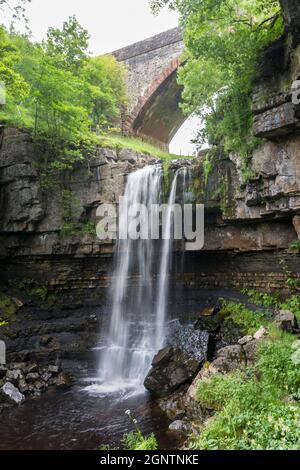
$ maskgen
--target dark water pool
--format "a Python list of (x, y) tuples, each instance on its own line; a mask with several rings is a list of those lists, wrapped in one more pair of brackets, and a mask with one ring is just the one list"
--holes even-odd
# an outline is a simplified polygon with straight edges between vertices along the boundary
[[(112, 447), (120, 448), (120, 443), (124, 433), (135, 430), (133, 424), (124, 412), (129, 409), (136, 418), (143, 433), (147, 435), (154, 432), (158, 440), (160, 449), (177, 449), (179, 444), (174, 435), (168, 432), (169, 420), (158, 408), (146, 392), (135, 395), (128, 393), (92, 394), (87, 389), (88, 382), (83, 377), (96, 377), (94, 357), (88, 366), (79, 363), (79, 369), (84, 372), (77, 375), (82, 378), (70, 389), (66, 391), (50, 390), (38, 399), (29, 400), (20, 407), (4, 411), (0, 416), (0, 449), (19, 450), (92, 450), (108, 444)], [(179, 318), (184, 322), (193, 322), (199, 309), (222, 296), (227, 298), (240, 299), (240, 295), (233, 291), (214, 291), (186, 289), (184, 293), (178, 290), (172, 292), (173, 301), (172, 318)]]
[(175, 437), (167, 432), (169, 421), (158, 409), (146, 393), (134, 396), (123, 398), (119, 395), (101, 396), (94, 396), (82, 390), (81, 385), (76, 385), (72, 389), (65, 391), (50, 390), (40, 398), (28, 401), (20, 407), (8, 410), (2, 413), (0, 424), (0, 449), (24, 450), (92, 450), (108, 444), (120, 448), (120, 442), (124, 433), (133, 430), (133, 424), (125, 413), (129, 408), (136, 418), (143, 433), (147, 434), (154, 432), (160, 444), (160, 448), (169, 449), (176, 448)]

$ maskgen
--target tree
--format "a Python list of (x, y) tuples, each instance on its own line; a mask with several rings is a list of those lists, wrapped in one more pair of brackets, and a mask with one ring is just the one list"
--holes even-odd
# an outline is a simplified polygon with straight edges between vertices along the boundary
[(117, 63), (116, 59), (112, 56), (107, 55), (88, 59), (83, 71), (83, 75), (88, 85), (86, 89), (88, 98), (91, 102), (92, 108), (90, 116), (93, 124), (93, 129), (105, 128), (115, 120), (119, 115), (122, 104), (126, 101), (125, 80), (125, 75), (126, 71), (123, 65)]
[(223, 142), (227, 150), (247, 152), (253, 141), (251, 134), (251, 126), (252, 118), (250, 98), (253, 80), (259, 72), (259, 61), (260, 55), (264, 48), (273, 41), (277, 40), (283, 34), (283, 23), (278, 0), (152, 0), (151, 5), (155, 12), (164, 5), (178, 9), (185, 32), (184, 37), (186, 48), (186, 63), (179, 73), (179, 82), (184, 85), (183, 97), (184, 101), (183, 108), (187, 113), (196, 112), (207, 122), (204, 131), (199, 133), (199, 140), (208, 139), (210, 143)]
[(29, 37), (15, 33), (9, 33), (0, 27), (0, 79), (7, 84), (7, 105), (0, 107), (0, 120), (11, 125), (30, 129), (34, 137), (44, 144), (52, 159), (47, 159), (47, 164), (60, 168), (70, 168), (76, 160), (82, 158), (82, 149), (96, 139), (93, 130), (105, 131), (108, 127), (112, 127), (120, 113), (120, 108), (125, 99), (125, 69), (111, 56), (91, 58), (86, 54), (88, 35), (73, 16), (63, 26), (62, 30), (49, 29), (47, 41), (40, 44), (32, 42)]
[(75, 16), (70, 16), (66, 22), (64, 22), (62, 30), (53, 28), (49, 28), (45, 45), (46, 52), (55, 59), (58, 65), (73, 71), (78, 71), (86, 60), (88, 55), (87, 52), (89, 41), (89, 33), (83, 28), (82, 28)]

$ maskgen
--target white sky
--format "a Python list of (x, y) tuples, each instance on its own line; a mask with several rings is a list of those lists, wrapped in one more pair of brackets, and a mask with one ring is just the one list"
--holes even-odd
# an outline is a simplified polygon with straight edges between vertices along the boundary
[[(93, 55), (97, 55), (110, 52), (159, 33), (178, 25), (178, 15), (165, 9), (157, 16), (152, 15), (149, 4), (149, 0), (53, 0), (49, 1), (41, 0), (32, 0), (27, 9), (27, 16), (29, 20), (29, 26), (33, 34), (33, 39), (40, 41), (45, 38), (48, 27), (61, 27), (63, 22), (71, 15), (75, 15), (83, 27), (88, 30), (91, 37), (89, 49)], [(189, 119), (172, 141), (170, 149), (173, 153), (193, 154), (193, 147), (189, 142), (194, 135), (195, 125), (194, 119)]]

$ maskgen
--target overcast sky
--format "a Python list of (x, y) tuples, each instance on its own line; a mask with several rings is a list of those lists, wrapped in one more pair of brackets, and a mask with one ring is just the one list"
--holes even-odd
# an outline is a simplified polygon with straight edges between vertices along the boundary
[(49, 1), (41, 0), (32, 0), (31, 4), (27, 8), (27, 15), (30, 21), (30, 26), (33, 32), (35, 38), (39, 40), (45, 37), (46, 32), (49, 26), (61, 27), (63, 22), (71, 15), (75, 14), (82, 26), (86, 28), (89, 32), (91, 37), (90, 44), (90, 52), (95, 55), (113, 51), (124, 46), (151, 36), (174, 27), (178, 25), (178, 15), (165, 9), (157, 17), (151, 13), (149, 0), (53, 0)]
[[(41, 0), (32, 0), (27, 9), (27, 16), (29, 20), (29, 25), (34, 39), (39, 41), (44, 38), (49, 27), (61, 27), (63, 22), (71, 15), (76, 15), (81, 25), (88, 30), (91, 37), (89, 50), (94, 56), (112, 51), (154, 35), (178, 25), (178, 14), (165, 9), (156, 17), (151, 12), (148, 0), (53, 0), (49, 1)], [(195, 124), (193, 119), (188, 122), (174, 139), (170, 148), (171, 152), (185, 154), (192, 153), (193, 149), (189, 142), (194, 133)]]

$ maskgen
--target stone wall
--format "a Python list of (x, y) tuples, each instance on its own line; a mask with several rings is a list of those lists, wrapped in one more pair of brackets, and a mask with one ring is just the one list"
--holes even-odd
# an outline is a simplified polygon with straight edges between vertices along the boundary
[(283, 250), (275, 250), (266, 251), (262, 250), (248, 253), (227, 251), (206, 251), (185, 253), (184, 262), (180, 256), (175, 257), (173, 269), (173, 281), (177, 288), (186, 286), (194, 288), (225, 289), (232, 288), (240, 290), (245, 289), (252, 289), (270, 292), (278, 292), (290, 294), (289, 286), (287, 284), (287, 276), (286, 269), (292, 273), (292, 278), (300, 283), (299, 254), (289, 253)]

